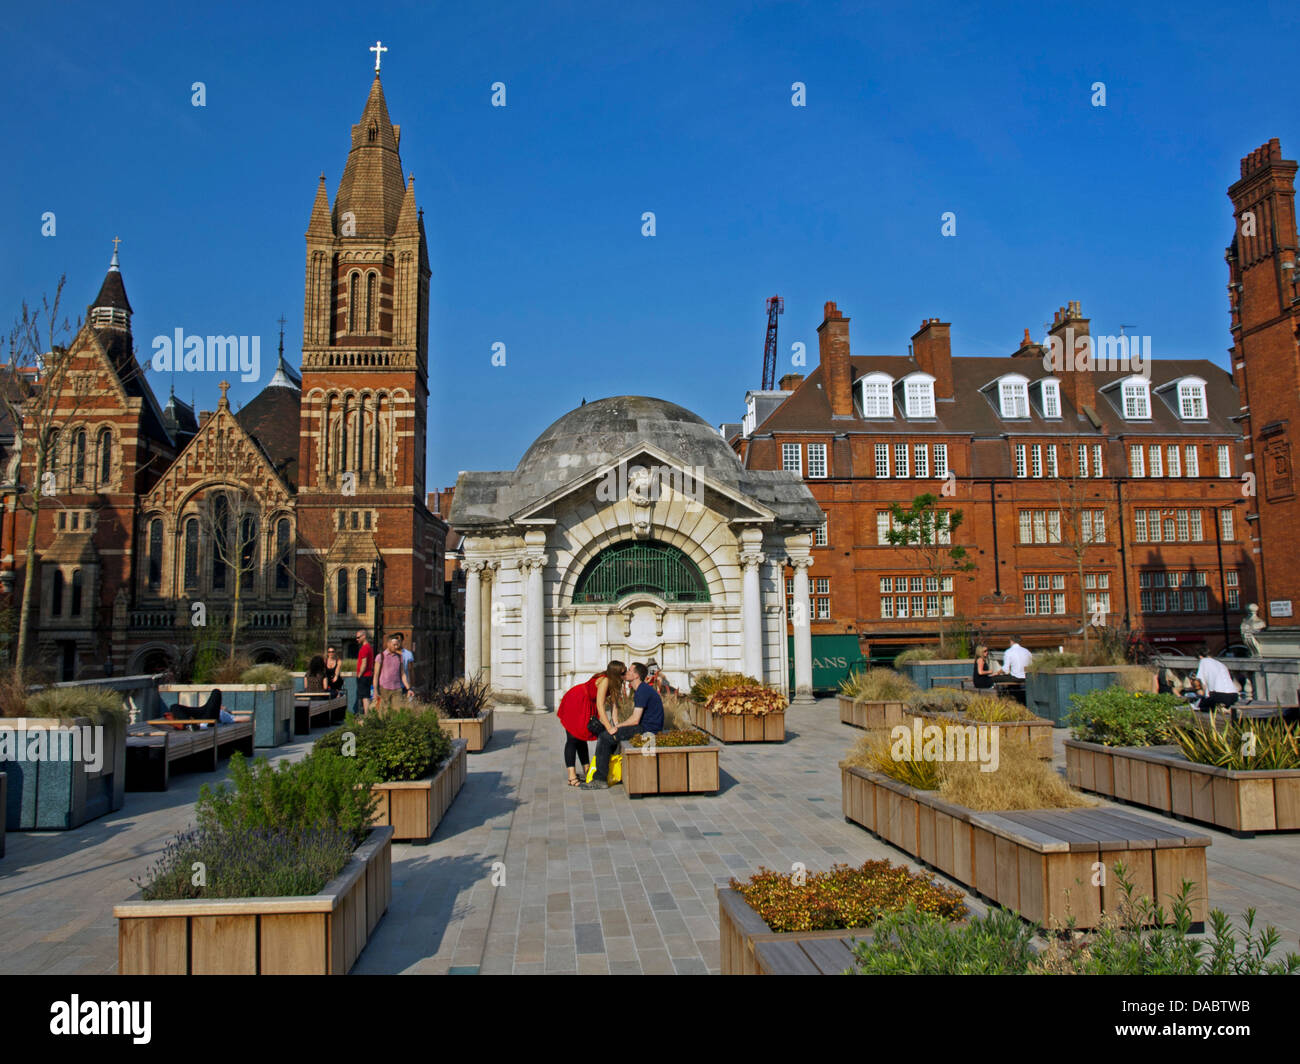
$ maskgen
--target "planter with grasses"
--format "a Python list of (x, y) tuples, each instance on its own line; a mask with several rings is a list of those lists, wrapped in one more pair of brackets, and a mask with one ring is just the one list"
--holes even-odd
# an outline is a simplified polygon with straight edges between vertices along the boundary
[(391, 896), (391, 827), (370, 827), (374, 799), (369, 789), (370, 778), (356, 760), (312, 755), (300, 762), (273, 767), (261, 759), (250, 764), (239, 753), (232, 758), (229, 783), (203, 788), (196, 806), (197, 827), (172, 839), (157, 864), (139, 881), (140, 896), (113, 908), (119, 925), (119, 974), (345, 974), (352, 967), (388, 906)]
[(805, 873), (798, 882), (789, 874), (763, 870), (743, 883), (733, 878), (727, 887), (718, 886), (721, 975), (760, 974), (798, 974), (848, 968), (851, 962), (850, 942), (870, 936), (870, 928), (881, 916), (910, 907), (948, 921), (962, 920), (968, 913), (961, 893), (889, 861), (868, 861), (859, 868), (839, 864), (826, 872)]
[(215, 681), (205, 684), (183, 684), (163, 685), (158, 688), (164, 705), (201, 706), (216, 687), (222, 690), (222, 707), (230, 712), (251, 714), (254, 724), (254, 746), (262, 748), (276, 747), (290, 741), (293, 733), (294, 677), (288, 670), (276, 665), (258, 665), (243, 671), (237, 683)]
[(431, 696), (430, 703), (437, 712), (443, 729), (453, 738), (466, 740), (468, 753), (482, 752), (494, 734), (493, 706), (490, 701), (490, 686), (480, 677), (470, 679), (459, 678), (441, 686)]
[(655, 736), (653, 745), (641, 734), (621, 744), (622, 764), (622, 782), (629, 797), (665, 794), (716, 794), (720, 788), (719, 744), (701, 731), (675, 729), (661, 732)]
[(466, 781), (466, 740), (451, 738), (441, 726), (436, 712), (426, 704), (383, 711), (372, 711), (359, 719), (349, 716), (341, 727), (317, 740), (314, 756), (356, 761), (374, 780), (371, 791), (376, 800), (372, 823), (393, 828), (395, 841), (424, 841), (429, 840)]
[(918, 689), (911, 679), (891, 669), (874, 668), (853, 674), (841, 683), (837, 698), (841, 722), (852, 726), (869, 730), (904, 723), (908, 700), (918, 693)]
[[(842, 765), (843, 816), (988, 899), (1050, 929), (1095, 927), (1118, 902), (1112, 868), (1122, 863), (1145, 893), (1167, 903), (1178, 894), (1184, 879), (1195, 885), (1191, 903), (1197, 923), (1205, 921), (1207, 884), (1205, 852), (1211, 840), (1129, 812), (1096, 808), (1093, 801), (1075, 793), (1026, 744), (1000, 743), (998, 769), (983, 774), (977, 761), (912, 760), (909, 756), (893, 756), (889, 734), (866, 737)], [(1098, 864), (1109, 871), (1099, 876)]]
[(976, 693), (950, 706), (941, 699), (928, 700), (923, 697), (910, 703), (909, 711), (925, 720), (945, 724), (988, 726), (997, 729), (1000, 743), (1015, 742), (1028, 744), (1040, 759), (1052, 760), (1054, 722), (1032, 716), (1018, 701), (986, 693)]
[(126, 723), (128, 714), (121, 692), (93, 686), (51, 687), (5, 702), (6, 716), (0, 717), (0, 768), (7, 776), (7, 799), (0, 807), (8, 830), (72, 829), (122, 807), (125, 797), (126, 757)]
[(759, 685), (715, 689), (704, 704), (691, 701), (693, 725), (725, 743), (756, 742), (783, 742), (785, 738), (785, 712), (789, 704), (781, 693)]

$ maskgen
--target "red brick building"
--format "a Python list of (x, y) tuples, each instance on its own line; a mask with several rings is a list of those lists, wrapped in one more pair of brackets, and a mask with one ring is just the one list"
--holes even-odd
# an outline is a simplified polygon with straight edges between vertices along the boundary
[[(134, 353), (130, 309), (116, 251), (106, 279), (70, 349), (79, 393), (61, 398), (52, 495), (44, 496), (38, 514), (39, 593), (32, 599), (36, 656), (56, 664), (65, 677), (100, 674), (107, 659), (117, 671), (167, 668), (194, 642), (194, 605), (202, 602), (208, 630), (225, 631), (238, 599), (241, 648), (260, 660), (291, 660), (299, 648), (327, 637), (350, 653), (355, 630), (405, 632), (421, 686), (452, 675), (456, 644), (444, 573), (447, 524), (431, 511), (424, 482), (428, 379), (428, 253), (413, 181), (403, 181), (398, 141), (376, 73), (331, 207), (322, 175), (308, 226), (302, 377), (282, 357), (267, 387), (237, 412), (231, 409), (223, 382), (215, 411), (195, 413), (173, 397), (161, 408)], [(0, 564), (0, 587), (20, 596), (29, 516), (16, 501), (32, 497), (35, 455), (29, 425), (20, 465), (11, 467)]]

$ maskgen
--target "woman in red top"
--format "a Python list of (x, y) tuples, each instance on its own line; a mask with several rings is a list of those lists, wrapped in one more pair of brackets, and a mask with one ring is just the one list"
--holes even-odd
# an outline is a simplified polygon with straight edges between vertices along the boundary
[[(610, 662), (605, 672), (596, 674), (586, 681), (571, 688), (563, 696), (557, 711), (557, 717), (567, 733), (564, 753), (569, 786), (577, 786), (584, 780), (589, 762), (588, 742), (598, 738), (588, 730), (588, 722), (595, 716), (607, 730), (615, 731), (618, 724), (613, 712), (613, 696), (622, 686), (626, 670), (624, 663), (615, 660)], [(583, 772), (580, 778), (575, 772), (575, 757), (581, 761)]]

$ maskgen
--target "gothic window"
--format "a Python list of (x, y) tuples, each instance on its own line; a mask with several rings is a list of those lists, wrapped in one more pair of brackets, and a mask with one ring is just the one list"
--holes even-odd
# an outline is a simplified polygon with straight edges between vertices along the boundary
[(348, 315), (348, 333), (357, 333), (359, 290), (359, 274), (353, 272), (349, 278)]
[(65, 580), (63, 572), (56, 569), (53, 574), (52, 585), (51, 607), (50, 611), (52, 617), (61, 617)]
[(227, 565), (225, 559), (229, 529), (229, 504), (224, 494), (218, 494), (212, 502), (213, 530), (214, 539), (212, 557), (212, 590), (224, 591), (226, 587)]
[(254, 578), (257, 565), (257, 521), (252, 515), (242, 518), (240, 533), (240, 569), (241, 591), (251, 591), (254, 586)]
[(356, 593), (355, 606), (357, 614), (364, 614), (366, 611), (366, 606), (368, 590), (367, 579), (367, 570), (364, 568), (358, 568), (356, 575)]
[(337, 571), (336, 586), (336, 611), (339, 615), (349, 613), (348, 606), (349, 584), (347, 569), (341, 569)]
[(161, 589), (163, 533), (163, 526), (161, 518), (155, 518), (150, 521), (149, 527), (148, 550), (148, 589), (156, 591)]
[(197, 519), (191, 517), (184, 522), (184, 559), (183, 586), (185, 591), (193, 591), (198, 589), (198, 578), (199, 524)]
[(378, 127), (376, 122), (373, 119), (368, 128), (367, 134), (368, 136), (368, 141), (372, 143), (377, 139)]
[(574, 603), (615, 603), (630, 593), (640, 592), (653, 594), (669, 602), (709, 602), (707, 586), (700, 571), (693, 561), (678, 548), (656, 541), (618, 543), (600, 552), (583, 571), (573, 594)]
[(97, 435), (98, 484), (101, 488), (108, 485), (111, 478), (112, 438), (110, 430), (106, 427), (100, 429)]
[(74, 437), (73, 472), (72, 474), (73, 484), (85, 484), (86, 451), (87, 441), (85, 429), (77, 431)]
[(82, 570), (77, 569), (73, 571), (71, 582), (71, 605), (70, 614), (73, 618), (82, 616), (83, 578)]
[(377, 331), (377, 311), (376, 300), (377, 296), (376, 287), (377, 278), (375, 272), (371, 271), (367, 274), (366, 287), (365, 320), (365, 332), (370, 335)]
[(282, 518), (277, 522), (276, 535), (276, 550), (277, 564), (275, 582), (276, 590), (289, 590), (291, 581), (291, 568), (290, 523), (287, 518)]

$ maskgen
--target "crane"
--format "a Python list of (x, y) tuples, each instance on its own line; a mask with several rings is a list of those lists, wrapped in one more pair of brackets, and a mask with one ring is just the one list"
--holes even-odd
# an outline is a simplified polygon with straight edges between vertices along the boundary
[(768, 317), (765, 345), (762, 384), (762, 390), (771, 391), (775, 389), (776, 355), (776, 347), (778, 327), (777, 318), (784, 310), (784, 302), (782, 297), (773, 295), (767, 299), (766, 306)]

